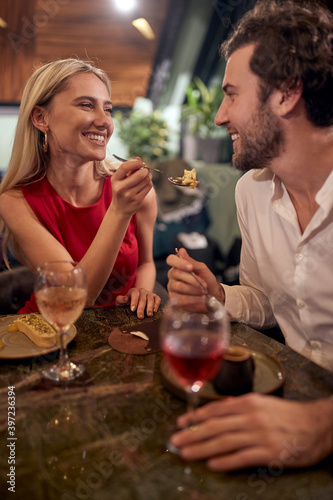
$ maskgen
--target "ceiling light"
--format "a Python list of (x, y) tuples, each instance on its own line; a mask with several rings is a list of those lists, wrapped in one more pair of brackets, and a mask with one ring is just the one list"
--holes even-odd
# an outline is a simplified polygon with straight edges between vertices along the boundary
[(136, 5), (136, 0), (114, 0), (115, 5), (118, 10), (125, 12), (132, 10), (133, 10)]
[(132, 25), (147, 39), (152, 40), (156, 37), (151, 27), (146, 19), (142, 18), (138, 18), (138, 19), (132, 21)]

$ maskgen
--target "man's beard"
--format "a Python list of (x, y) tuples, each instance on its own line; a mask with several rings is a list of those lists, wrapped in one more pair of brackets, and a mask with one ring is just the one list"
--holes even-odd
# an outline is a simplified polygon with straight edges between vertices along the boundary
[(235, 168), (242, 171), (246, 171), (254, 169), (261, 169), (269, 166), (271, 161), (279, 156), (283, 148), (285, 140), (283, 130), (278, 119), (271, 110), (268, 104), (260, 104), (258, 111), (252, 118), (247, 127), (248, 132), (241, 134), (240, 152), (233, 154), (232, 161)]

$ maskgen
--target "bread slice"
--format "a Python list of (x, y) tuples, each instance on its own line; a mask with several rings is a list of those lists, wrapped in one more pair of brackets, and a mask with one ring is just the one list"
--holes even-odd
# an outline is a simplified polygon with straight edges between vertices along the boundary
[(14, 321), (20, 331), (26, 335), (33, 342), (38, 346), (43, 347), (53, 347), (56, 343), (56, 333), (54, 329), (39, 315), (35, 314), (31, 314), (27, 315), (23, 315)]

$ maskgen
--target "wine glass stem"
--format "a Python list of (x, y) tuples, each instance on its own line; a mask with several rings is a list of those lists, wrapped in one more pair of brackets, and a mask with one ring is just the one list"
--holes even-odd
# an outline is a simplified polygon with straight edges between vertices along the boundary
[(59, 364), (62, 366), (68, 366), (69, 364), (69, 360), (67, 348), (65, 344), (65, 339), (66, 329), (60, 328), (58, 334), (59, 332), (60, 342), (60, 347)]
[[(186, 391), (187, 393), (187, 411), (190, 415), (190, 424), (189, 422), (188, 426), (190, 429), (194, 423), (195, 425), (194, 419), (192, 422), (193, 416), (193, 414), (195, 410), (198, 406), (200, 400), (199, 393), (194, 391), (193, 391), (191, 387), (188, 387)], [(180, 487), (182, 492), (186, 486), (186, 482), (190, 480), (192, 472), (192, 469), (190, 464), (189, 463), (185, 465), (184, 470), (184, 478), (185, 484)]]
[[(188, 390), (187, 388), (187, 412), (190, 413), (192, 420), (192, 415), (199, 403), (199, 394), (198, 392), (194, 392), (190, 387)], [(189, 428), (191, 425), (190, 423)]]

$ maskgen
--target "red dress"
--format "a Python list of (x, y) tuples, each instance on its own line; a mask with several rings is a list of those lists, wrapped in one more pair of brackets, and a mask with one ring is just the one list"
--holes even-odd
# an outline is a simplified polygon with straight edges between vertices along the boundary
[[(112, 198), (111, 178), (105, 178), (102, 195), (94, 205), (86, 207), (75, 207), (61, 198), (45, 177), (36, 183), (21, 187), (23, 195), (39, 220), (62, 245), (67, 249), (73, 260), (80, 261), (83, 257), (91, 244), (111, 202)], [(100, 295), (96, 301), (94, 307), (103, 307), (114, 305), (116, 297), (127, 293), (130, 288), (134, 286), (138, 261), (138, 244), (136, 236), (136, 216), (134, 215), (130, 222), (111, 274)], [(22, 313), (37, 312), (38, 308), (33, 294), (28, 302), (17, 312)]]

